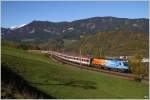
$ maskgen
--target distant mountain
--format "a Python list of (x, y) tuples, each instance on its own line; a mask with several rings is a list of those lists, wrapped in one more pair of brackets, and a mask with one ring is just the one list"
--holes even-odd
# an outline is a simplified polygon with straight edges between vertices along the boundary
[(136, 19), (121, 18), (111, 17), (92, 17), (94, 18), (83, 19), (70, 22), (58, 22), (40, 21), (32, 21), (31, 23), (24, 25), (23, 25), (20, 27), (16, 27), (12, 30), (2, 29), (3, 36), (1, 36), (5, 39), (13, 41), (22, 42), (47, 42), (49, 38), (50, 39), (56, 38), (71, 39), (78, 39), (83, 36), (95, 34), (98, 32), (106, 32), (120, 30), (126, 30), (132, 32), (144, 32), (148, 34), (149, 30), (149, 20), (147, 19), (142, 18)]

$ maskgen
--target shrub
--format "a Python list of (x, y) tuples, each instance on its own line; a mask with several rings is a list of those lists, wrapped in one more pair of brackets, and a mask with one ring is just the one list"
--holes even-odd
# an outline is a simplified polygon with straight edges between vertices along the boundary
[(129, 67), (129, 71), (130, 71), (134, 74), (136, 75), (135, 80), (137, 81), (141, 81), (146, 73), (146, 70), (145, 72), (143, 65), (142, 67), (142, 62), (141, 61), (143, 57), (140, 53), (135, 54), (133, 57), (132, 56), (129, 60), (128, 58)]

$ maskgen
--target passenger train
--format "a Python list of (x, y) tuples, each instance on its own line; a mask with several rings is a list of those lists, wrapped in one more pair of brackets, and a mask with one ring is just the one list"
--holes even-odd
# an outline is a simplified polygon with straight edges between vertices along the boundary
[(128, 71), (128, 66), (127, 62), (120, 60), (106, 59), (90, 58), (86, 57), (74, 56), (61, 53), (52, 51), (50, 51), (49, 54), (52, 55), (56, 56), (57, 57), (62, 59), (63, 60), (79, 64), (86, 65), (91, 67), (95, 67), (95, 66), (99, 68), (108, 69), (114, 69), (120, 71)]

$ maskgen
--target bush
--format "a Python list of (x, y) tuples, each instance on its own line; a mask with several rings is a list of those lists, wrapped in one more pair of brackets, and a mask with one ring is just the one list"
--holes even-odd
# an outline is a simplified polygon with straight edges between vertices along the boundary
[(146, 74), (147, 76), (147, 71), (143, 65), (141, 61), (143, 57), (140, 53), (138, 53), (132, 57), (129, 59), (128, 58), (129, 70), (130, 71), (134, 74), (136, 75), (135, 80), (137, 81), (141, 81)]
[(20, 44), (17, 48), (25, 50), (28, 50), (29, 48), (29, 46), (25, 44)]

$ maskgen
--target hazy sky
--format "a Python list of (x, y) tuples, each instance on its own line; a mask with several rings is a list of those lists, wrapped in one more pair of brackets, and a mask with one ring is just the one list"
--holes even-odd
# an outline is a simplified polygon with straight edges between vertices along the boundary
[(2, 27), (11, 27), (17, 25), (26, 24), (34, 20), (38, 20), (45, 21), (45, 20), (55, 22), (66, 21), (70, 21), (87, 18), (91, 17), (102, 16), (109, 16), (127, 18), (148, 18), (148, 2), (146, 1), (123, 1), (125, 2), (119, 1), (97, 1), (93, 2), (93, 1), (88, 2), (74, 1), (76, 2), (70, 1), (71, 2), (57, 1), (54, 2), (52, 1), (6, 1), (1, 3), (2, 5), (2, 16), (1, 14)]

